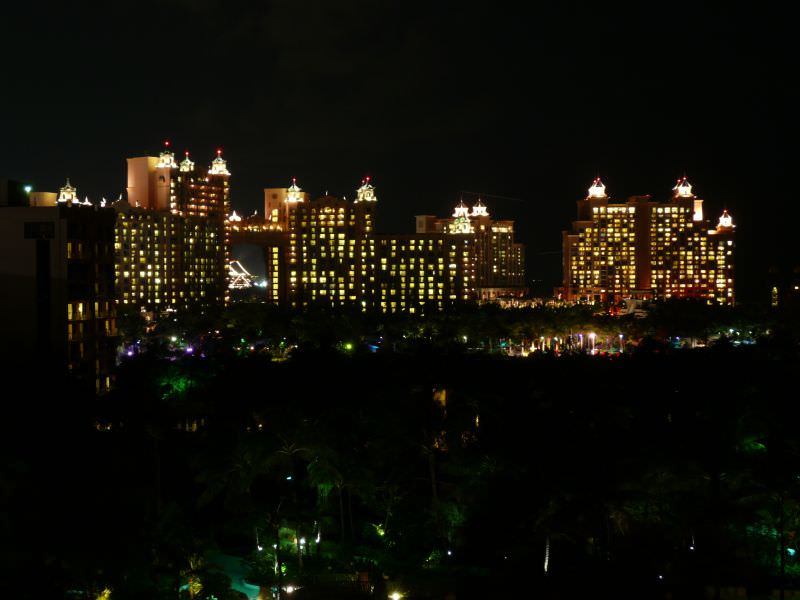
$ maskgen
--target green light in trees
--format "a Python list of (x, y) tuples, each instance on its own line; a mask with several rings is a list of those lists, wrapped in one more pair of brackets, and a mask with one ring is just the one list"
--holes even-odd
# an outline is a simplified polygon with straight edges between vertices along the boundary
[(191, 378), (185, 376), (177, 375), (170, 377), (163, 377), (160, 382), (162, 387), (166, 388), (163, 397), (167, 398), (171, 396), (184, 393), (192, 386), (193, 382)]
[(756, 436), (749, 436), (745, 437), (741, 444), (741, 449), (744, 453), (749, 454), (753, 454), (765, 452), (767, 449), (765, 445), (759, 441)]

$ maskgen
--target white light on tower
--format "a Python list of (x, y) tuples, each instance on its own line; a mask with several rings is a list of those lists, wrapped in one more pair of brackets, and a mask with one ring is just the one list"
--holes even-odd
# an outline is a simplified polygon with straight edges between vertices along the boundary
[(299, 202), (303, 202), (302, 189), (296, 184), (296, 178), (292, 178), (292, 184), (287, 190), (287, 194), (286, 201), (292, 203)]
[(687, 177), (683, 177), (678, 179), (676, 184), (673, 188), (673, 191), (677, 197), (686, 198), (691, 198), (695, 196), (692, 192), (692, 185), (688, 181)]
[(185, 153), (185, 157), (183, 161), (181, 161), (179, 169), (182, 172), (190, 172), (194, 170), (195, 164), (194, 162), (190, 160), (188, 149)]
[(216, 158), (212, 162), (211, 167), (208, 171), (209, 175), (222, 175), (229, 176), (230, 172), (228, 171), (226, 161), (222, 157), (222, 150), (218, 148)]
[(174, 154), (170, 148), (170, 143), (168, 140), (164, 142), (164, 149), (159, 155), (159, 161), (156, 166), (158, 168), (176, 168), (179, 166), (175, 161)]
[(58, 203), (63, 203), (72, 204), (73, 202), (80, 203), (79, 199), (77, 197), (77, 191), (75, 187), (70, 184), (69, 178), (67, 178), (66, 185), (60, 189), (59, 195), (57, 199)]
[(488, 213), (487, 208), (482, 202), (480, 198), (479, 198), (476, 203), (472, 208), (472, 212), (470, 216), (475, 217), (489, 217)]
[(464, 203), (462, 199), (454, 209), (453, 218), (465, 217), (469, 217), (469, 208)]
[(606, 198), (607, 196), (605, 192), (606, 188), (599, 177), (594, 179), (592, 186), (588, 189), (588, 198)]
[(732, 228), (734, 227), (731, 216), (725, 208), (719, 220), (717, 228)]
[(374, 191), (374, 187), (370, 183), (371, 179), (368, 175), (362, 181), (361, 187), (357, 189), (355, 202), (373, 202), (377, 201)]

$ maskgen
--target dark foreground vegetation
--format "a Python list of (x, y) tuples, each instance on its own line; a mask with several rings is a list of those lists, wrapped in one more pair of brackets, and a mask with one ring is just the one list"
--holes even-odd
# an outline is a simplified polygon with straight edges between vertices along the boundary
[[(457, 342), (480, 334), (420, 327), (420, 321), (382, 332), (384, 343), (372, 342), (341, 319), (303, 331), (288, 325), (280, 335), (254, 329), (252, 314), (247, 323), (204, 324), (197, 331), (175, 331), (173, 345), (153, 337), (148, 348), (121, 362), (115, 392), (97, 399), (83, 393), (77, 382), (25, 361), (5, 367), (0, 474), (0, 598), (243, 598), (234, 588), (294, 598), (386, 598), (395, 591), (407, 598), (615, 597), (692, 598), (723, 596), (734, 589), (755, 599), (800, 586), (800, 406), (797, 393), (798, 353), (795, 332), (774, 320), (745, 345), (717, 335), (700, 349), (676, 349), (669, 336), (637, 338), (627, 329), (625, 351), (596, 357), (584, 352), (535, 352), (522, 359), (493, 351), (514, 337), (488, 333), (477, 343)], [(174, 345), (214, 326), (223, 328), (189, 352)], [(291, 352), (275, 355), (285, 337), (298, 344)], [(242, 558), (241, 577), (225, 565)], [(389, 335), (407, 342), (386, 344)]]

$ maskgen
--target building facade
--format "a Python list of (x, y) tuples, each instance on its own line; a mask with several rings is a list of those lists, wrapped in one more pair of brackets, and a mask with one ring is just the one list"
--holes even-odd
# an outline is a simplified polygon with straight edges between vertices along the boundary
[(2, 295), (1, 307), (6, 323), (3, 331), (8, 334), (6, 350), (24, 356), (36, 356), (55, 365), (67, 364), (68, 370), (94, 379), (97, 393), (109, 390), (116, 358), (116, 307), (125, 305), (159, 312), (201, 306), (221, 305), (227, 301), (227, 276), (230, 244), (225, 219), (230, 210), (229, 170), (220, 150), (207, 169), (196, 169), (188, 154), (178, 165), (168, 145), (158, 157), (128, 158), (128, 201), (121, 199), (113, 203), (82, 201), (68, 179), (58, 193), (42, 192), (20, 182), (0, 181), (0, 275), (4, 288), (15, 292)]
[(693, 193), (691, 185), (684, 176), (674, 187), (672, 196), (664, 202), (655, 201), (649, 196), (635, 196), (622, 203), (612, 202), (601, 180), (595, 179), (586, 198), (578, 201), (578, 217), (571, 229), (562, 233), (563, 265), (563, 286), (559, 292), (566, 301), (617, 302), (627, 298), (660, 299), (692, 297), (702, 299), (712, 304), (734, 305), (734, 225), (728, 211), (724, 211), (715, 228), (711, 229), (703, 214), (703, 201)]
[(116, 201), (113, 205), (118, 214), (115, 243), (117, 296), (120, 304), (140, 306), (148, 310), (183, 309), (195, 306), (221, 305), (228, 300), (227, 276), (230, 248), (226, 218), (230, 211), (230, 173), (220, 150), (208, 169), (196, 168), (187, 151), (181, 163), (177, 162), (168, 144), (158, 157), (128, 158), (128, 199)]
[(513, 241), (513, 221), (492, 221), (481, 202), (463, 215), (458, 207), (452, 219), (440, 219), (430, 216), (417, 216), (417, 232), (406, 234), (379, 234), (375, 232), (377, 197), (369, 178), (364, 178), (352, 201), (327, 195), (314, 201), (293, 181), (289, 188), (265, 189), (265, 218), (230, 216), (228, 224), (234, 243), (259, 244), (265, 257), (268, 302), (294, 308), (301, 308), (313, 305), (340, 306), (350, 305), (372, 310), (415, 313), (442, 309), (455, 303), (481, 298), (481, 291), (514, 289), (519, 294), (524, 288), (523, 246)]
[(461, 200), (455, 208), (452, 217), (444, 219), (429, 215), (416, 216), (417, 233), (427, 233), (431, 232), (448, 233), (468, 238), (472, 246), (472, 255), (473, 271), (470, 275), (470, 288), (477, 299), (488, 300), (503, 297), (520, 297), (526, 293), (524, 278), (525, 269), (524, 254), (524, 245), (514, 241), (514, 221), (508, 220), (495, 221), (491, 219), (487, 208), (479, 197), (471, 209)]
[(0, 280), (6, 293), (0, 294), (0, 312), (3, 316), (4, 352), (33, 357), (45, 364), (55, 366), (66, 365), (70, 371), (87, 381), (92, 381), (96, 393), (103, 393), (111, 387), (115, 362), (116, 324), (114, 285), (114, 238), (115, 214), (111, 208), (80, 201), (75, 188), (68, 181), (58, 195), (39, 196), (27, 204), (15, 202), (0, 206)]

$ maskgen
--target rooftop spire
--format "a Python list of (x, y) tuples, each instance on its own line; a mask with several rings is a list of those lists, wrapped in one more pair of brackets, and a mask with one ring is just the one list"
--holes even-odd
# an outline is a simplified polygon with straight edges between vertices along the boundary
[(357, 189), (355, 202), (363, 201), (368, 202), (372, 202), (377, 201), (374, 191), (374, 187), (370, 184), (371, 176), (366, 176), (362, 181), (362, 185)]
[(190, 160), (190, 153), (187, 149), (185, 152), (185, 156), (184, 160), (180, 164), (180, 172), (189, 172), (194, 170), (195, 164), (194, 162)]
[(592, 186), (588, 189), (588, 198), (606, 198), (608, 197), (605, 191), (606, 187), (602, 182), (599, 176), (593, 180)]
[(175, 160), (174, 154), (170, 148), (170, 140), (165, 140), (164, 144), (164, 148), (159, 155), (159, 161), (156, 166), (159, 168), (177, 168), (178, 166)]
[(486, 206), (482, 202), (482, 201), (479, 197), (476, 203), (472, 208), (471, 217), (488, 217), (489, 215)]
[(286, 201), (294, 203), (295, 202), (302, 202), (303, 198), (302, 189), (297, 185), (295, 176), (293, 177), (291, 186), (287, 190), (287, 194)]
[(736, 227), (733, 223), (732, 218), (727, 209), (724, 209), (722, 214), (719, 219), (717, 230), (724, 229), (732, 229)]
[(77, 196), (77, 189), (70, 184), (69, 178), (67, 178), (65, 186), (61, 187), (59, 195), (57, 199), (57, 203), (65, 203), (67, 204), (78, 203), (80, 202)]
[(226, 161), (222, 157), (222, 149), (218, 149), (216, 158), (212, 162), (211, 167), (208, 173), (211, 175), (222, 175), (229, 176), (230, 174), (227, 168)]
[(470, 220), (469, 207), (463, 202), (463, 197), (456, 206), (453, 215), (454, 219), (448, 228), (449, 233), (455, 233), (468, 234), (473, 232), (473, 228)]
[(469, 207), (464, 203), (462, 198), (456, 206), (454, 210), (453, 217), (455, 218), (464, 217), (469, 218)]
[(678, 179), (676, 185), (672, 188), (675, 197), (686, 198), (691, 198), (695, 196), (692, 192), (692, 185), (688, 181), (687, 177), (684, 175), (683, 177)]

